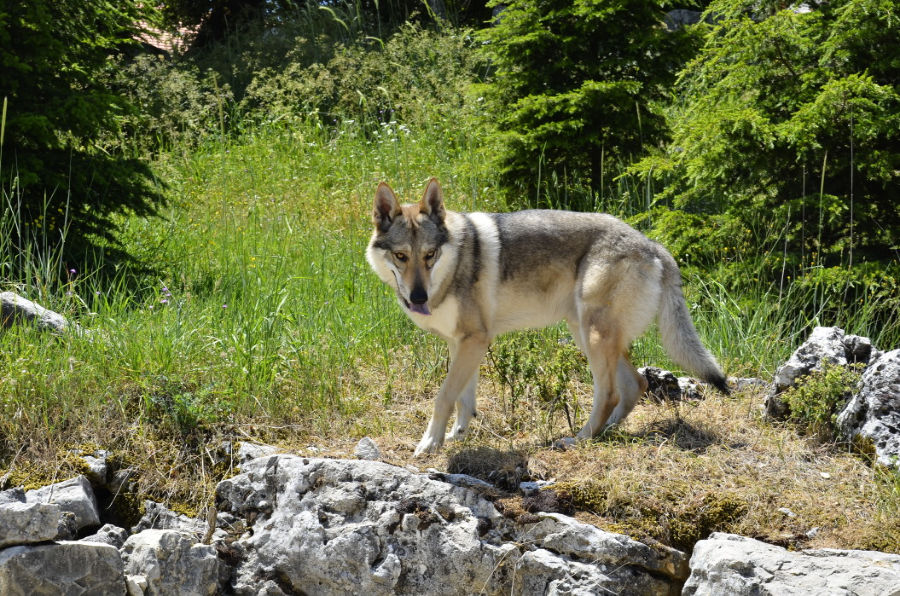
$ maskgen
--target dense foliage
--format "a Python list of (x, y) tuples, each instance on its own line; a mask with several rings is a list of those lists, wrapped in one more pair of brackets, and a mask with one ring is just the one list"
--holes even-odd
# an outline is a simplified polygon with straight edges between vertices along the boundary
[[(450, 151), (462, 150), (496, 167), (469, 184), (472, 196), (499, 187), (509, 208), (538, 205), (612, 211), (659, 238), (677, 256), (687, 276), (700, 273), (747, 297), (745, 307), (774, 288), (780, 298), (793, 288), (795, 309), (808, 319), (838, 317), (861, 308), (874, 326), (890, 325), (900, 304), (897, 250), (900, 216), (894, 206), (900, 175), (900, 41), (896, 0), (836, 0), (800, 13), (775, 2), (712, 2), (702, 23), (674, 31), (663, 25), (669, 5), (657, 0), (515, 0), (506, 5), (431, 1), (414, 6), (406, 2), (316, 4), (273, 1), (240, 4), (217, 0), (183, 1), (160, 6), (171, 31), (177, 24), (193, 43), (170, 52), (126, 53), (147, 14), (142, 4), (30, 3), (0, 13), (3, 89), (9, 104), (2, 156), (5, 230), (54, 242), (65, 219), (71, 234), (103, 236), (108, 247), (117, 241), (110, 215), (123, 208), (149, 214), (158, 199), (148, 164), (160, 157), (257, 132), (260, 127), (304, 128), (310, 124), (339, 136), (349, 126), (372, 141), (413, 130), (438, 132)], [(436, 12), (491, 10), (498, 14), (477, 34), (450, 26)], [(201, 30), (222, 29), (204, 38)]]
[(95, 236), (114, 242), (108, 215), (125, 208), (148, 214), (162, 197), (155, 188), (149, 165), (121, 153), (108, 151), (107, 139), (118, 134), (117, 118), (130, 109), (128, 104), (105, 84), (104, 74), (111, 65), (110, 56), (135, 43), (133, 39), (140, 31), (139, 22), (152, 16), (141, 2), (59, 2), (47, 0), (8, 0), (0, 6), (0, 101), (6, 101), (3, 144), (0, 150), (0, 187), (3, 191), (4, 231), (20, 249), (42, 237), (57, 243), (68, 226), (70, 255), (83, 249), (86, 237)]
[[(639, 156), (646, 147), (658, 146), (668, 135), (661, 109), (677, 73), (695, 46), (692, 31), (685, 28), (672, 33), (664, 25), (663, 5), (657, 0), (516, 0), (491, 4), (503, 8), (495, 25), (483, 31), (486, 48), (497, 70), (490, 89), (500, 134), (500, 161), (507, 187), (530, 199), (545, 193), (541, 185), (558, 185), (570, 181), (585, 180), (592, 194), (599, 193), (602, 177), (614, 174), (608, 163)], [(593, 205), (590, 195), (582, 205)]]
[(658, 232), (688, 264), (717, 269), (726, 277), (800, 282), (820, 289), (830, 310), (848, 300), (883, 299), (896, 308), (898, 291), (897, 247), (900, 242), (900, 212), (896, 207), (900, 189), (900, 38), (900, 6), (892, 0), (840, 0), (823, 4), (808, 13), (779, 9), (780, 3), (718, 1), (712, 4), (706, 14), (713, 23), (700, 53), (679, 76), (677, 101), (670, 111), (672, 140), (663, 156), (646, 159), (637, 170), (669, 182), (657, 201), (676, 210), (659, 213)]

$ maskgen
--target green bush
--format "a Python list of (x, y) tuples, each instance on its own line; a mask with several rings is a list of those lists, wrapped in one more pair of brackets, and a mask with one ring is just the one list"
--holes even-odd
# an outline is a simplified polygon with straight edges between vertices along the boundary
[(861, 374), (858, 366), (844, 366), (826, 363), (821, 369), (799, 379), (795, 385), (783, 393), (782, 398), (789, 408), (791, 420), (797, 423), (807, 432), (827, 441), (833, 440), (839, 436), (836, 421), (838, 415), (857, 389)]
[(408, 24), (403, 26), (384, 45), (373, 41), (339, 48), (328, 62), (307, 64), (305, 59), (292, 58), (282, 68), (261, 70), (249, 85), (241, 104), (243, 113), (270, 121), (297, 118), (304, 119), (311, 114), (320, 115), (327, 124), (340, 119), (354, 119), (374, 123), (395, 121), (426, 126), (434, 120), (444, 120), (449, 113), (459, 115), (478, 107), (468, 93), (470, 86), (486, 69), (485, 61), (475, 52), (471, 33), (465, 30), (438, 32)]

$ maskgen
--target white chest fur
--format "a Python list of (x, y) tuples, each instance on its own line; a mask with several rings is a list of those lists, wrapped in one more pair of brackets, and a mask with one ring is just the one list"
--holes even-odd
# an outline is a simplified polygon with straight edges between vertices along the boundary
[(458, 327), (458, 300), (449, 294), (441, 303), (438, 307), (434, 309), (430, 315), (425, 315), (411, 312), (408, 310), (404, 309), (407, 314), (416, 325), (423, 329), (437, 334), (445, 338), (453, 337)]

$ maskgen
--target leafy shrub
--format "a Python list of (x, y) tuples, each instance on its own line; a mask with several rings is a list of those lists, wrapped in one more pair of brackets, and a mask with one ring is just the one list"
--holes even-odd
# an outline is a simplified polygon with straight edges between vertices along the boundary
[(358, 119), (369, 122), (399, 121), (426, 124), (433, 119), (444, 119), (448, 113), (460, 114), (473, 107), (466, 95), (471, 84), (487, 67), (474, 50), (471, 34), (467, 30), (436, 32), (407, 23), (383, 45), (371, 42), (340, 48), (327, 63), (306, 64), (304, 60), (293, 57), (282, 68), (260, 71), (250, 84), (241, 104), (244, 113), (268, 120), (304, 118), (311, 113), (320, 115), (328, 121), (338, 119)]
[(136, 108), (135, 112), (123, 116), (121, 125), (123, 133), (109, 139), (110, 144), (123, 143), (125, 148), (142, 152), (163, 150), (175, 146), (186, 148), (193, 146), (200, 140), (230, 127), (234, 98), (230, 87), (224, 83), (217, 83), (217, 75), (213, 70), (204, 74), (189, 62), (181, 62), (158, 55), (144, 54), (126, 62), (122, 61), (113, 81)]
[(843, 366), (827, 363), (820, 371), (816, 371), (798, 380), (794, 386), (784, 392), (782, 397), (790, 410), (790, 418), (811, 434), (817, 435), (823, 440), (832, 440), (838, 436), (836, 425), (837, 416), (852, 396), (858, 385), (861, 375), (858, 366)]

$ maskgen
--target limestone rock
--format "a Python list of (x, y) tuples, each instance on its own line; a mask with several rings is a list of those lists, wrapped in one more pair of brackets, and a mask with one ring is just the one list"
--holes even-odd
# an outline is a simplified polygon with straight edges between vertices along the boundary
[[(188, 534), (198, 540), (205, 536), (209, 526), (205, 519), (193, 518), (171, 511), (163, 505), (146, 499), (144, 503), (145, 512), (136, 525), (131, 528), (131, 533), (136, 534), (148, 529), (175, 530)], [(217, 529), (214, 533), (213, 538), (218, 540), (225, 536), (225, 530)]]
[(69, 324), (66, 318), (55, 312), (45, 308), (12, 292), (1, 292), (0, 297), (0, 327), (9, 327), (14, 323), (24, 321), (33, 323), (37, 328), (59, 332), (65, 331)]
[(561, 514), (546, 514), (540, 522), (528, 528), (523, 534), (533, 541), (537, 549), (523, 554), (516, 563), (512, 593), (523, 594), (571, 593), (576, 592), (588, 594), (610, 593), (639, 595), (677, 593), (677, 587), (688, 575), (688, 559), (684, 553), (661, 546), (655, 549), (625, 536), (604, 531)]
[(58, 543), (30, 546), (17, 546), (0, 550), (0, 594), (7, 596), (28, 596), (36, 594), (63, 594), (73, 596), (99, 594), (124, 594), (126, 589), (122, 563), (118, 550), (110, 545), (94, 543), (62, 541)]
[(270, 445), (260, 444), (245, 441), (241, 441), (238, 446), (237, 455), (238, 466), (261, 457), (274, 454), (279, 450), (275, 447)]
[(91, 455), (82, 456), (82, 459), (88, 467), (86, 474), (90, 481), (96, 485), (101, 486), (106, 486), (109, 480), (110, 470), (108, 460), (109, 456), (109, 452), (105, 450), (97, 450)]
[(15, 545), (22, 545), (52, 540), (57, 536), (60, 513), (60, 506), (53, 504), (12, 502), (0, 504), (0, 548)]
[(900, 556), (867, 551), (825, 549), (793, 552), (749, 538), (729, 534), (715, 533), (708, 538), (697, 543), (690, 561), (691, 574), (683, 590), (684, 596), (755, 595), (809, 594), (850, 595), (896, 595), (900, 590)]
[(79, 530), (100, 525), (99, 511), (94, 493), (89, 481), (85, 476), (78, 476), (69, 480), (26, 492), (26, 501), (30, 503), (56, 503), (63, 512), (71, 512), (75, 517), (75, 528)]
[(648, 384), (647, 395), (653, 400), (658, 402), (679, 401), (682, 399), (682, 394), (677, 377), (671, 371), (660, 369), (656, 367), (641, 367), (637, 371), (646, 378)]
[(870, 439), (874, 446), (879, 463), (888, 466), (900, 467), (900, 350), (893, 350), (882, 355), (868, 366), (862, 376), (859, 390), (839, 415), (837, 421), (838, 426), (848, 439), (860, 436)]
[(439, 593), (444, 594), (506, 594), (542, 584), (587, 594), (599, 586), (618, 592), (669, 593), (688, 575), (684, 555), (675, 551), (660, 553), (626, 537), (607, 533), (557, 514), (541, 517), (537, 523), (521, 526), (502, 516), (481, 492), (384, 463), (362, 460), (331, 460), (281, 455), (257, 459), (242, 466), (243, 473), (217, 485), (217, 506), (227, 515), (244, 520), (247, 531), (228, 545), (229, 560), (233, 561), (232, 587), (237, 594), (282, 594), (297, 593), (334, 594), (357, 593), (371, 595)]
[(15, 487), (7, 490), (0, 491), (0, 505), (11, 503), (20, 502), (22, 503), (26, 502), (25, 493), (23, 487)]
[(145, 593), (149, 595), (162, 595), (177, 594), (181, 596), (210, 595), (217, 593), (219, 565), (214, 546), (198, 544), (187, 534), (173, 530), (159, 530), (151, 529), (133, 535), (126, 540), (121, 550), (125, 573), (130, 576), (143, 576), (147, 584)]
[(128, 575), (126, 578), (127, 596), (143, 596), (148, 588), (148, 583), (145, 577), (140, 575)]
[(647, 394), (650, 399), (659, 403), (686, 400), (696, 400), (702, 398), (701, 384), (697, 379), (690, 377), (677, 377), (670, 371), (654, 367), (642, 367), (636, 370), (647, 380), (648, 385)]

